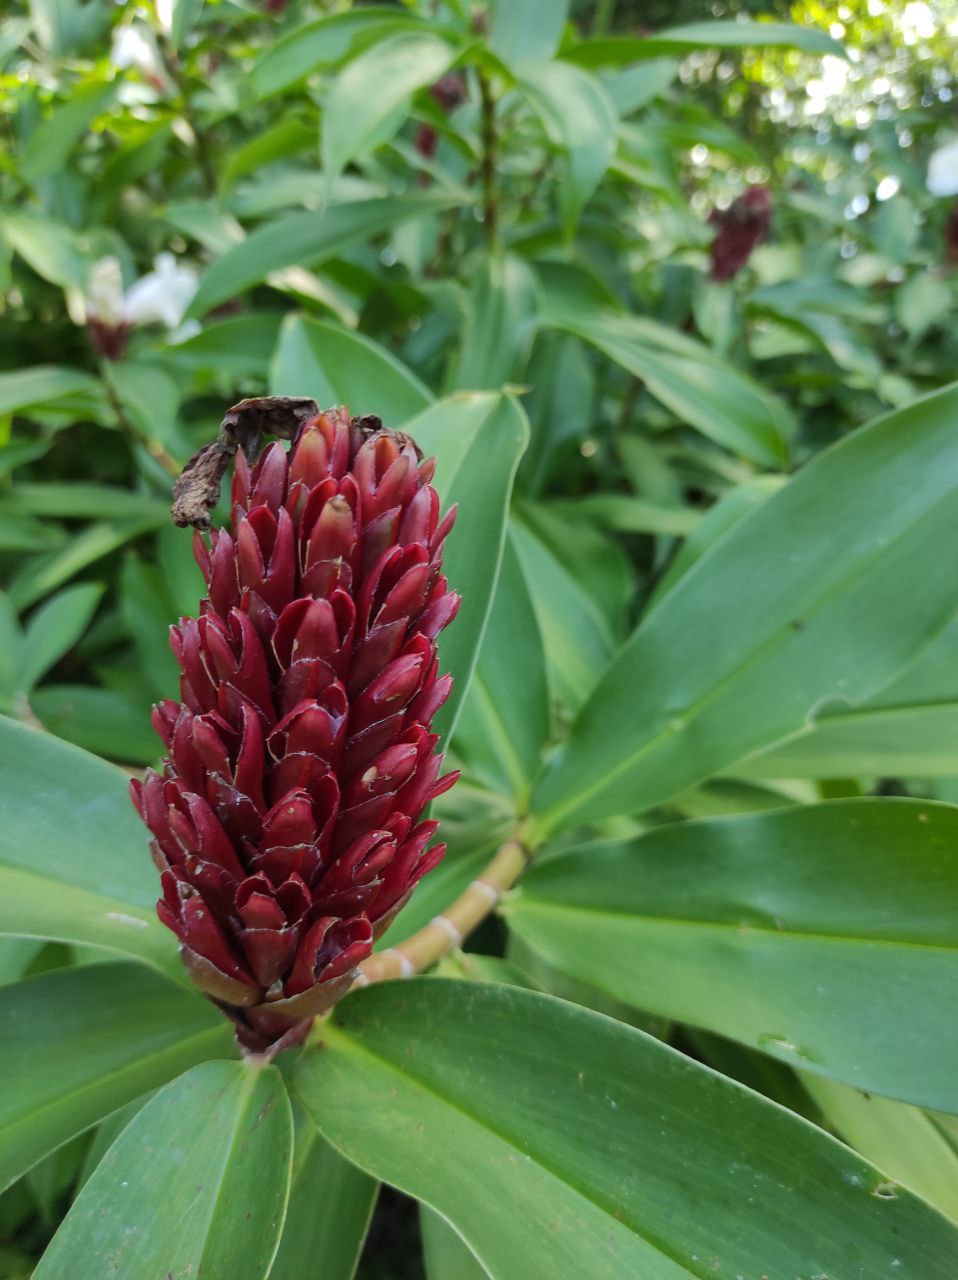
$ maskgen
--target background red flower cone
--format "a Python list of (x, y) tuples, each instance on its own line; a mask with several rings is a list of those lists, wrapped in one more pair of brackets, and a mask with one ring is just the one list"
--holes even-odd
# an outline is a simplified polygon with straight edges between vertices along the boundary
[(439, 675), (435, 637), (454, 618), (459, 601), (440, 572), (443, 545), (455, 513), (440, 518), (432, 460), (422, 461), (410, 439), (334, 409), (305, 420), (288, 454), (277, 441), (252, 468), (239, 452), (232, 482), (231, 528), (212, 531), (210, 546), (196, 533), (195, 550), (209, 589), (197, 618), (183, 618), (170, 637), (181, 669), (181, 702), (159, 703), (152, 718), (167, 750), (163, 768), (132, 784), (134, 802), (154, 837), (151, 846), (163, 883), (158, 915), (179, 937), (183, 960), (195, 983), (234, 1019), (245, 1047), (262, 1050), (335, 1002), (422, 875), (441, 859), (445, 846), (431, 845), (438, 823), (420, 820), (424, 808), (458, 776), (440, 777), (441, 760), (429, 723), (451, 689), (451, 677)]

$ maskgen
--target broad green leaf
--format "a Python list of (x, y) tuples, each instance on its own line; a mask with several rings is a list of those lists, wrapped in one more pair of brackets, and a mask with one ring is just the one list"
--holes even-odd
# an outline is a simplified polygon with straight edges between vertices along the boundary
[(231, 317), (211, 324), (194, 336), (167, 348), (167, 353), (177, 364), (188, 368), (213, 371), (234, 377), (255, 375), (265, 377), (269, 366), (270, 356), (276, 344), (282, 316), (273, 312)]
[(16, 484), (12, 499), (17, 508), (38, 516), (71, 519), (102, 518), (106, 517), (117, 520), (133, 520), (146, 516), (160, 524), (169, 522), (169, 508), (167, 503), (129, 489), (92, 483), (76, 482), (24, 482)]
[(875, 694), (910, 663), (946, 624), (954, 610), (954, 582), (946, 566), (958, 545), (958, 440), (954, 430), (958, 387), (953, 385), (873, 422), (815, 457), (793, 480), (735, 526), (647, 614), (592, 693), (565, 746), (542, 777), (534, 802), (547, 827), (641, 809), (662, 801), (745, 756), (799, 731), (830, 699), (856, 706)]
[(271, 1273), (278, 1280), (296, 1280), (314, 1275), (318, 1266), (323, 1280), (352, 1280), (369, 1225), (378, 1190), (378, 1183), (342, 1157), (318, 1132), (311, 1119), (297, 1103), (294, 1107), (295, 1136), (290, 1195), (281, 1241)]
[(532, 495), (539, 495), (555, 463), (557, 450), (575, 437), (585, 437), (594, 425), (593, 407), (596, 392), (594, 371), (582, 343), (561, 333), (547, 331), (537, 336), (525, 377), (530, 389), (523, 402), (530, 419), (531, 441), (520, 471), (520, 480)]
[(96, 117), (102, 113), (111, 102), (117, 91), (117, 84), (113, 82), (91, 81), (71, 89), (68, 100), (53, 111), (51, 116), (36, 129), (23, 149), (20, 160), (21, 171), (28, 182), (33, 183), (45, 176), (55, 173), (65, 165), (78, 138), (85, 132)]
[(827, 1121), (849, 1145), (885, 1170), (897, 1180), (922, 1196), (952, 1220), (958, 1220), (958, 1152), (948, 1141), (932, 1117), (918, 1108), (865, 1093), (840, 1083), (802, 1072), (802, 1080)]
[(550, 711), (543, 646), (529, 590), (512, 538), (507, 538), (496, 592), (472, 681), (463, 704), (455, 740), (455, 751), (472, 773), (506, 795), (513, 795), (521, 813), (526, 808), (531, 781), (538, 770), (542, 750), (550, 731)]
[(6, 984), (21, 978), (26, 972), (44, 945), (43, 941), (8, 937), (1, 937), (0, 942), (0, 984)]
[(111, 963), (60, 969), (0, 988), (0, 1059), (5, 1087), (0, 1098), (0, 1186), (6, 1186), (48, 1153), (116, 1110), (201, 1061), (230, 1052), (229, 1023), (206, 1001), (137, 964)]
[(272, 272), (291, 265), (310, 267), (337, 254), (350, 245), (370, 238), (406, 220), (439, 210), (451, 204), (451, 197), (425, 193), (329, 205), (324, 211), (292, 213), (263, 225), (220, 257), (204, 276), (186, 317), (199, 317), (226, 300), (238, 296)]
[(0, 933), (90, 944), (120, 951), (180, 976), (173, 936), (155, 919), (154, 904), (158, 894), (158, 878), (148, 851), (148, 837), (129, 799), (127, 777), (118, 769), (55, 738), (0, 717), (0, 789), (4, 797), (4, 820), (0, 827)]
[(491, 0), (489, 7), (491, 19), (489, 41), (491, 49), (507, 64), (512, 65), (530, 59), (547, 59), (552, 57), (559, 43), (569, 12), (569, 0)]
[(684, 421), (718, 443), (764, 466), (781, 467), (787, 456), (787, 438), (791, 429), (789, 414), (767, 391), (703, 346), (654, 322), (602, 305), (574, 305), (575, 297), (561, 287), (562, 274), (550, 269), (543, 304), (543, 323), (574, 335), (593, 346), (645, 384), (651, 394)]
[(86, 287), (91, 261), (80, 247), (72, 230), (64, 224), (30, 213), (3, 213), (0, 217), (0, 234), (38, 275), (56, 285), (82, 290)]
[(396, 115), (408, 102), (414, 92), (438, 80), (450, 67), (456, 56), (456, 49), (436, 34), (412, 31), (385, 37), (350, 61), (337, 77), (328, 94), (323, 115), (321, 142), (323, 169), (328, 181), (332, 181), (352, 159), (371, 147), (389, 140), (382, 131), (387, 122), (394, 121), (389, 137), (401, 127), (402, 119)]
[(571, 236), (581, 210), (591, 197), (615, 155), (617, 122), (616, 112), (600, 81), (582, 68), (561, 61), (543, 60), (523, 62), (518, 69), (518, 87), (540, 119), (549, 140), (565, 154), (565, 167), (560, 179), (559, 198), (562, 225), (566, 236)]
[(588, 520), (606, 529), (624, 533), (646, 533), (670, 537), (683, 536), (694, 532), (701, 521), (700, 511), (687, 506), (664, 506), (639, 498), (616, 493), (594, 493), (579, 499), (552, 503), (552, 509), (559, 515), (567, 514), (571, 519), (579, 521)]
[(468, 688), (494, 596), (504, 544), (509, 499), (518, 464), (528, 438), (528, 425), (521, 407), (511, 397), (487, 393), (459, 393), (437, 403), (402, 425), (427, 456), (434, 455), (437, 460), (435, 483), (445, 508), (458, 503), (458, 517), (446, 544), (443, 569), (451, 588), (462, 595), (462, 604), (454, 623), (442, 634), (439, 644), (440, 671), (451, 671), (456, 681), (451, 696), (437, 716), (434, 727), (447, 739), (452, 732), (460, 704)]
[(734, 20), (730, 21), (708, 21), (663, 29), (646, 38), (617, 36), (585, 41), (564, 50), (562, 57), (583, 66), (621, 65), (642, 59), (681, 56), (704, 49), (775, 48), (795, 49), (809, 53), (844, 57), (843, 47), (825, 31), (812, 26)]
[(316, 123), (304, 117), (292, 116), (288, 118), (281, 118), (274, 124), (250, 137), (245, 143), (232, 153), (224, 167), (220, 181), (221, 190), (225, 192), (244, 176), (285, 157), (305, 150), (316, 151)]
[(527, 264), (515, 254), (489, 255), (482, 262), (466, 298), (466, 308), (451, 380), (454, 389), (473, 390), (497, 390), (517, 376), (523, 367), (534, 333), (536, 318), (535, 278)]
[(363, 335), (345, 330), (339, 326), (293, 314), (287, 316), (282, 326), (270, 369), (270, 393), (276, 395), (312, 396), (322, 408), (344, 403), (356, 414), (374, 413), (389, 425), (395, 425), (426, 409), (433, 399), (427, 387), (387, 350)]
[(38, 366), (0, 374), (0, 417), (13, 413), (26, 413), (32, 408), (39, 408), (67, 397), (98, 394), (98, 381), (87, 373), (69, 368), (52, 366)]
[(29, 692), (55, 663), (76, 644), (88, 626), (103, 592), (102, 583), (84, 583), (61, 591), (44, 602), (31, 616), (25, 630), (23, 656), (20, 664), (17, 683), (20, 690)]
[(277, 1250), (288, 1198), (292, 1152), (292, 1115), (283, 1080), (275, 1067), (253, 1067), (237, 1062), (218, 1061), (199, 1065), (160, 1091), (130, 1122), (79, 1194), (34, 1273), (34, 1280), (99, 1280), (108, 1275), (179, 1280), (207, 1276), (212, 1280), (265, 1280)]
[(424, 1204), (420, 1204), (419, 1221), (427, 1280), (488, 1280), (489, 1274), (463, 1240), (444, 1218)]
[(104, 520), (91, 524), (65, 544), (30, 559), (13, 575), (8, 587), (10, 598), (20, 610), (28, 607), (98, 560), (108, 555), (127, 542), (154, 528), (169, 518), (167, 511), (162, 516), (144, 500), (139, 517), (112, 521)]
[(283, 90), (314, 71), (340, 62), (355, 50), (401, 32), (428, 28), (428, 20), (384, 6), (369, 5), (359, 9), (327, 16), (293, 29), (267, 48), (253, 68), (250, 81), (254, 98), (263, 99)]
[(194, 26), (202, 9), (203, 0), (168, 0), (168, 4), (157, 10), (158, 14), (162, 13), (168, 17), (167, 33), (174, 49), (179, 49), (182, 45)]
[(631, 841), (591, 846), (554, 857), (531, 871), (506, 909), (511, 926), (550, 962), (638, 1008), (705, 1027), (809, 1070), (909, 1102), (958, 1113), (958, 1030), (935, 1014), (958, 978), (958, 808), (931, 802), (871, 798), (802, 806), (657, 828)]
[(30, 699), (31, 708), (45, 728), (51, 733), (84, 750), (117, 762), (126, 767), (156, 763), (161, 753), (161, 745), (150, 725), (149, 688), (142, 689), (142, 698), (137, 698), (124, 689), (106, 688), (89, 684), (64, 684), (48, 683), (35, 690)]
[(952, 1280), (958, 1229), (903, 1189), (889, 1196), (884, 1175), (813, 1126), (632, 1028), (550, 997), (508, 986), (423, 978), (369, 987), (340, 1003), (321, 1032), (322, 1046), (307, 1050), (294, 1068), (294, 1088), (325, 1135), (351, 1160), (442, 1213), (496, 1280), (552, 1275), (607, 1280), (636, 1277), (658, 1280), (713, 1276), (892, 1276), (910, 1280)]
[(170, 374), (155, 364), (129, 359), (107, 365), (107, 376), (129, 420), (135, 428), (147, 451), (154, 455), (163, 449), (184, 463), (194, 451), (194, 440), (179, 427), (178, 418), (180, 394), (178, 386)]

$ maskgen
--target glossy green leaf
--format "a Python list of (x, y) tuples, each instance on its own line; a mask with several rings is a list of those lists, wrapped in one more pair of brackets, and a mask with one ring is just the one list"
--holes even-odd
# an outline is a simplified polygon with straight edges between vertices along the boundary
[(463, 1240), (445, 1219), (425, 1204), (421, 1204), (419, 1217), (423, 1251), (427, 1280), (487, 1280), (489, 1274)]
[(953, 429), (958, 390), (954, 385), (864, 427), (814, 458), (790, 483), (740, 522), (649, 611), (595, 689), (564, 748), (541, 779), (534, 802), (548, 827), (648, 807), (730, 765), (733, 761), (795, 733), (831, 698), (856, 706), (879, 691), (941, 630), (954, 610), (954, 584), (947, 566), (958, 545), (958, 440)]
[(530, 59), (548, 59), (555, 53), (569, 13), (569, 0), (489, 0), (490, 26), (489, 41), (491, 49), (507, 64), (511, 65)]
[(276, 343), (282, 317), (276, 313), (255, 313), (247, 315), (231, 317), (208, 325), (199, 333), (166, 349), (167, 353), (174, 358), (177, 364), (188, 368), (224, 372), (234, 376), (266, 375), (271, 354)]
[(188, 317), (198, 317), (230, 298), (238, 296), (251, 286), (264, 280), (270, 273), (291, 265), (310, 267), (341, 252), (351, 244), (365, 240), (402, 222), (449, 206), (451, 198), (424, 193), (331, 205), (323, 211), (292, 213), (259, 227), (244, 240), (223, 254), (205, 274), (187, 313)]
[(559, 186), (559, 198), (562, 224), (566, 235), (571, 235), (580, 211), (591, 197), (615, 155), (617, 122), (616, 112), (600, 81), (588, 72), (570, 63), (544, 60), (524, 62), (518, 69), (518, 86), (540, 120), (549, 140), (563, 152), (565, 163)]
[(451, 734), (462, 699), (466, 694), (492, 604), (503, 550), (510, 493), (520, 458), (528, 440), (528, 425), (522, 410), (513, 398), (489, 393), (459, 393), (439, 402), (402, 425), (426, 455), (437, 457), (435, 483), (445, 508), (458, 503), (458, 515), (444, 554), (443, 571), (452, 589), (460, 593), (463, 601), (455, 622), (442, 634), (439, 644), (440, 671), (451, 671), (455, 680), (454, 691), (437, 716), (434, 728), (446, 738)]
[(389, 136), (396, 132), (403, 121), (395, 116), (415, 91), (440, 79), (456, 58), (456, 49), (437, 34), (412, 31), (383, 38), (349, 62), (336, 79), (326, 99), (321, 138), (323, 169), (330, 183), (348, 162), (368, 149), (389, 140), (383, 134), (384, 125), (394, 120)]
[(451, 384), (455, 389), (474, 390), (498, 389), (515, 378), (523, 367), (533, 337), (536, 321), (535, 279), (527, 264), (515, 254), (484, 258), (468, 295), (457, 355), (451, 377)]
[(0, 933), (91, 944), (126, 953), (180, 976), (174, 939), (155, 917), (154, 904), (158, 894), (158, 878), (148, 851), (148, 836), (129, 800), (128, 779), (122, 771), (55, 738), (0, 717), (0, 789), (4, 797), (4, 820), (0, 827)]
[(387, 424), (396, 425), (427, 408), (433, 398), (427, 387), (387, 350), (363, 335), (350, 332), (339, 326), (291, 314), (283, 323), (270, 371), (270, 392), (275, 395), (312, 396), (322, 408), (345, 403), (354, 414), (376, 413)]
[(21, 691), (30, 691), (54, 664), (78, 641), (88, 626), (103, 592), (103, 586), (98, 583), (83, 583), (60, 592), (46, 600), (31, 616), (25, 630), (23, 653), (16, 682)]
[(23, 176), (31, 183), (56, 172), (64, 166), (77, 140), (88, 128), (94, 119), (103, 112), (115, 96), (117, 87), (113, 81), (90, 81), (71, 90), (68, 100), (54, 110), (51, 116), (38, 127), (22, 150), (20, 164)]
[(936, 1015), (958, 975), (958, 808), (924, 801), (866, 798), (656, 828), (631, 841), (591, 846), (550, 859), (531, 872), (507, 909), (511, 926), (547, 960), (636, 1007), (720, 1032), (786, 1061), (865, 1089), (937, 1109), (958, 1112), (958, 1030)]
[(282, 1078), (275, 1067), (260, 1068), (223, 1061), (203, 1063), (164, 1088), (130, 1122), (78, 1196), (34, 1273), (35, 1280), (102, 1280), (106, 1274), (179, 1280), (204, 1276), (215, 1280), (265, 1280), (277, 1250), (288, 1198), (292, 1152), (292, 1115)]
[(6, 1186), (48, 1153), (109, 1114), (199, 1062), (229, 1053), (231, 1037), (227, 1022), (207, 1001), (134, 963), (114, 963), (60, 969), (0, 988), (0, 1060), (5, 1087), (0, 1098), (0, 1186)]
[(890, 1174), (895, 1179), (919, 1194), (952, 1220), (958, 1220), (958, 1152), (949, 1142), (931, 1116), (918, 1108), (862, 1092), (844, 1084), (802, 1072), (802, 1080), (827, 1121), (849, 1145)]
[(617, 36), (581, 42), (564, 51), (563, 57), (584, 66), (623, 65), (637, 60), (667, 56), (681, 56), (704, 49), (771, 48), (795, 49), (809, 53), (844, 57), (843, 47), (825, 31), (815, 27), (789, 24), (731, 20), (701, 22), (663, 29), (648, 38)]
[(469, 690), (464, 700), (455, 738), (455, 750), (473, 775), (515, 799), (521, 813), (526, 807), (531, 781), (538, 769), (541, 753), (550, 733), (550, 711), (542, 641), (525, 575), (511, 538), (507, 538), (497, 587), (484, 638)]
[(294, 1070), (294, 1088), (328, 1138), (352, 1160), (441, 1212), (496, 1280), (545, 1275), (588, 1276), (590, 1280), (727, 1276), (894, 1276), (916, 1280), (951, 1280), (958, 1229), (903, 1190), (886, 1199), (884, 1175), (808, 1123), (626, 1025), (541, 994), (513, 987), (430, 978), (368, 987), (339, 1004), (323, 1030), (323, 1046), (305, 1052)]
[(271, 1273), (278, 1280), (311, 1277), (319, 1267), (323, 1280), (352, 1280), (367, 1232), (378, 1191), (378, 1183), (342, 1157), (318, 1132), (311, 1119), (297, 1103), (294, 1107), (295, 1132), (294, 1153), (289, 1201), (279, 1249)]
[(405, 31), (428, 27), (428, 22), (412, 14), (383, 6), (369, 5), (359, 9), (329, 15), (293, 29), (268, 46), (252, 70), (251, 89), (256, 98), (263, 99), (283, 90), (314, 71), (339, 62), (352, 52), (385, 37)]

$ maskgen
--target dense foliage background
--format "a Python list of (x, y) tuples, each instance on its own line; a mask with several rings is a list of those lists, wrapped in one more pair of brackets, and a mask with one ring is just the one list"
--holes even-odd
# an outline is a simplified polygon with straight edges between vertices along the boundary
[[(466, 777), (439, 807), (452, 850), (402, 918), (404, 937), (454, 897), (528, 809), (538, 764), (564, 737), (632, 626), (704, 555), (712, 555), (716, 615), (745, 572), (717, 554), (731, 530), (782, 491), (789, 475), (872, 418), (901, 409), (900, 433), (920, 432), (907, 407), (958, 374), (958, 132), (955, 110), (958, 22), (946, 3), (642, 4), (532, 0), (356, 5), (275, 0), (157, 0), (156, 7), (94, 0), (31, 0), (7, 6), (0, 27), (0, 486), (0, 712), (136, 771), (157, 759), (149, 705), (178, 689), (167, 625), (196, 609), (202, 586), (188, 536), (168, 523), (171, 480), (236, 399), (265, 393), (305, 395), (402, 424), (462, 431), (479, 501), (457, 490), (469, 539), (448, 573), (467, 599), (494, 581), (503, 511), (517, 467), (499, 590), (450, 750)], [(846, 704), (827, 697), (799, 737), (806, 706), (716, 754), (706, 732), (685, 749), (703, 763), (621, 803), (598, 803), (556, 832), (555, 851), (583, 833), (626, 841), (691, 818), (797, 812), (797, 806), (872, 794), (958, 800), (958, 633), (935, 538), (928, 532), (921, 563), (890, 561), (916, 622)], [(548, 926), (548, 903), (583, 899), (574, 867), (516, 901), (506, 960), (505, 925), (491, 921), (444, 966), (457, 977), (527, 982), (636, 1024), (836, 1132), (948, 1214), (957, 1213), (958, 1130), (942, 1095), (841, 1069), (794, 1072), (795, 1045), (775, 1027), (758, 1034), (741, 1012), (712, 1018), (694, 975), (674, 1008), (649, 981), (633, 992), (606, 975), (570, 922), (565, 954)], [(44, 1157), (0, 1197), (0, 1277), (25, 1277), (120, 1124), (115, 1118)], [(857, 482), (886, 464), (864, 450), (846, 477), (766, 521), (768, 614), (778, 609), (774, 547), (797, 562), (816, 531), (821, 574), (854, 543)], [(416, 1211), (390, 1191), (380, 1200), (359, 1275), (422, 1276)], [(0, 940), (0, 981), (100, 958), (72, 941)], [(463, 1277), (476, 1262), (433, 1214), (422, 1227), (429, 1278)], [(873, 624), (870, 595), (821, 642), (832, 655)], [(354, 1245), (328, 1274), (349, 1275), (376, 1189), (356, 1191)], [(904, 469), (874, 493), (875, 507), (907, 505), (910, 474)], [(914, 575), (942, 580), (935, 613), (907, 595)], [(761, 599), (740, 625), (762, 625)], [(549, 803), (561, 809), (561, 767)]]

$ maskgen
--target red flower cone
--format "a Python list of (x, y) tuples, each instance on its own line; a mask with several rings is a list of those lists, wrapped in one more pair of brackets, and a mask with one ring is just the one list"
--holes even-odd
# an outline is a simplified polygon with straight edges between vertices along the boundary
[(707, 221), (718, 229), (711, 245), (711, 279), (720, 282), (730, 280), (744, 268), (756, 246), (768, 239), (771, 227), (772, 203), (770, 194), (766, 187), (757, 186), (749, 188), (724, 211), (713, 210)]
[(458, 776), (440, 777), (441, 760), (429, 722), (450, 692), (452, 678), (438, 675), (436, 636), (454, 617), (459, 603), (439, 569), (454, 510), (440, 521), (433, 460), (422, 461), (410, 439), (334, 409), (305, 420), (289, 453), (277, 441), (252, 469), (239, 453), (233, 478), (231, 528), (212, 532), (210, 548), (197, 533), (194, 547), (209, 590), (196, 619), (182, 619), (170, 634), (181, 671), (181, 700), (156, 706), (152, 720), (168, 751), (162, 769), (132, 783), (133, 802), (154, 837), (150, 845), (163, 882), (157, 914), (180, 939), (181, 956), (195, 983), (236, 1022), (241, 1043), (257, 1052), (291, 1039), (349, 988), (361, 963), (424, 874), (442, 858), (444, 845), (429, 846), (439, 824), (420, 820), (424, 808)]

